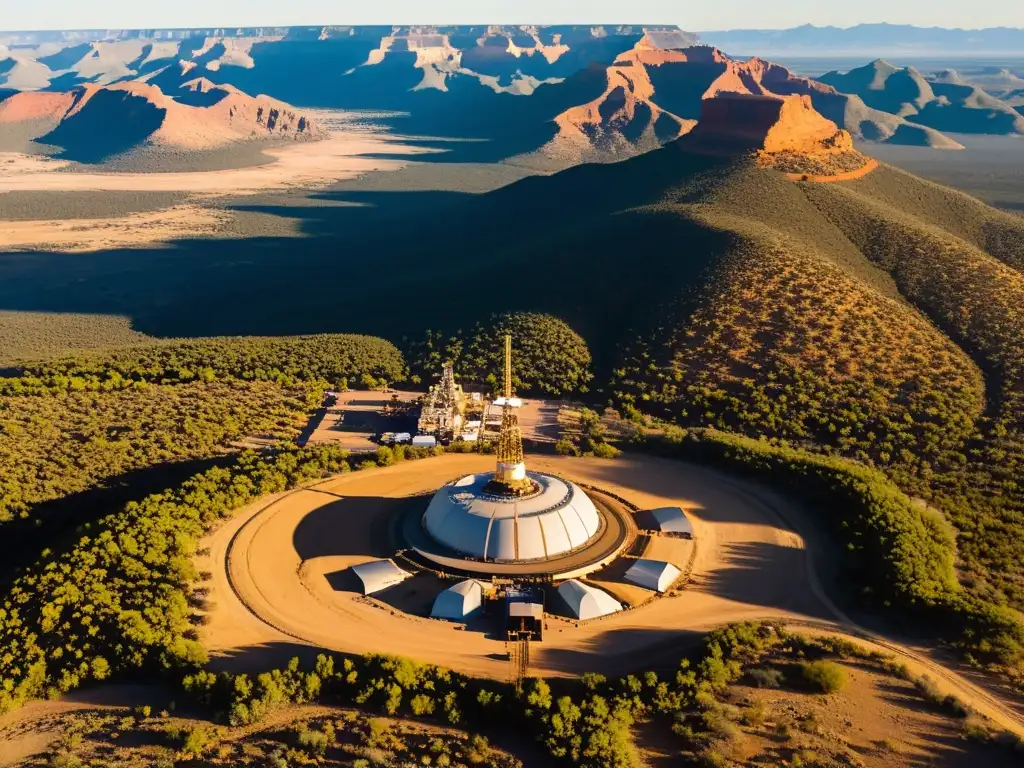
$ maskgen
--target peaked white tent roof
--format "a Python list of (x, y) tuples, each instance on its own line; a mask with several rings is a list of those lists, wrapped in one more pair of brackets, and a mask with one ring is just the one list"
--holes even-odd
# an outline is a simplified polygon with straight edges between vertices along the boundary
[(665, 592), (676, 580), (680, 575), (680, 571), (676, 566), (663, 561), (644, 559), (639, 559), (625, 574), (624, 578), (628, 581), (637, 585), (660, 592)]
[(647, 514), (652, 528), (661, 532), (693, 536), (694, 532), (692, 523), (680, 507), (665, 507), (651, 510)]
[(456, 584), (441, 592), (435, 599), (430, 617), (460, 621), (466, 619), (480, 610), (483, 598), (483, 587), (479, 581), (471, 579), (467, 579)]
[(574, 579), (562, 583), (557, 590), (558, 594), (564, 601), (573, 617), (582, 620), (596, 618), (623, 610), (621, 604), (607, 593), (597, 588)]
[(390, 560), (375, 560), (350, 567), (352, 571), (359, 578), (363, 585), (363, 594), (369, 595), (400, 583), (412, 575), (399, 567)]

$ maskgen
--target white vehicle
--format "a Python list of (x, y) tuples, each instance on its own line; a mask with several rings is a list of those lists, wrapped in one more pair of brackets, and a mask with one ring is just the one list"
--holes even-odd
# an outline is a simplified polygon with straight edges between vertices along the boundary
[(395, 433), (393, 441), (396, 444), (408, 444), (414, 442), (411, 433), (405, 432)]

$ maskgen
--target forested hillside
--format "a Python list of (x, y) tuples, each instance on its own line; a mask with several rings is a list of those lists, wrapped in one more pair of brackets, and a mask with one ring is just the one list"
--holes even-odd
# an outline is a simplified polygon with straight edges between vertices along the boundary
[(288, 444), (297, 437), (329, 387), (368, 387), (405, 378), (405, 363), (397, 347), (381, 339), (358, 336), (321, 336), (304, 338), (212, 339), (151, 343), (9, 369), (0, 382), (0, 584), (6, 583), (44, 550), (58, 550), (70, 542), (79, 530), (127, 501), (174, 484), (201, 469), (214, 466), (245, 446)]
[(422, 340), (414, 340), (407, 345), (411, 368), (421, 381), (430, 382), (439, 377), (442, 366), (447, 361), (453, 362), (460, 380), (466, 390), (475, 388), (488, 393), (500, 393), (504, 360), (504, 336), (509, 333), (513, 340), (513, 389), (518, 393), (550, 396), (585, 394), (594, 374), (590, 371), (591, 355), (585, 340), (564, 322), (554, 316), (535, 313), (511, 313), (495, 316), (478, 323), (467, 333), (460, 330), (449, 333), (428, 330)]

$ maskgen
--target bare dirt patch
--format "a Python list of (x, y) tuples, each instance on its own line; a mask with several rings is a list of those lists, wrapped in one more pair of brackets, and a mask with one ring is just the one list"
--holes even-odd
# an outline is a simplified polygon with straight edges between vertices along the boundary
[[(702, 756), (708, 764), (859, 766), (866, 768), (933, 765), (955, 768), (977, 765), (999, 767), (1017, 764), (1010, 749), (969, 735), (983, 727), (981, 719), (956, 709), (956, 705), (928, 699), (916, 685), (894, 670), (885, 658), (871, 655), (838, 657), (812, 645), (806, 652), (799, 646), (776, 649), (749, 667), (741, 681), (732, 685), (700, 715), (688, 715), (682, 739), (666, 736), (663, 722), (644, 723), (635, 731), (649, 766), (676, 765), (682, 754)], [(824, 693), (805, 678), (801, 665), (812, 659), (831, 668), (841, 681), (834, 692)]]
[[(289, 706), (275, 711), (256, 725), (232, 727), (179, 712), (107, 706), (90, 708), (57, 708), (31, 712), (15, 726), (0, 728), (0, 766), (104, 765), (147, 766), (181, 764), (215, 766), (266, 765), (285, 763), (311, 765), (400, 764), (479, 765), (491, 768), (522, 768), (523, 762), (506, 748), (492, 747), (486, 739), (453, 728), (425, 722), (391, 717), (373, 717), (353, 709), (325, 706)], [(531, 765), (547, 766), (550, 762), (519, 737), (501, 739), (530, 760)]]
[(92, 193), (189, 195), (191, 204), (121, 215), (90, 218), (63, 211), (58, 220), (44, 216), (45, 205), (36, 219), (20, 216), (17, 222), (5, 221), (0, 228), (0, 250), (49, 248), (54, 250), (79, 251), (164, 242), (187, 237), (209, 236), (224, 230), (232, 215), (202, 203), (226, 196), (253, 195), (292, 189), (314, 189), (367, 174), (401, 169), (407, 162), (395, 156), (423, 154), (432, 150), (403, 143), (401, 138), (385, 135), (370, 127), (342, 124), (323, 141), (289, 143), (263, 149), (268, 162), (248, 167), (154, 173), (92, 170), (43, 157), (14, 153), (0, 154), (0, 194)]
[(5, 156), (0, 177), (0, 192), (25, 190), (58, 191), (179, 191), (210, 195), (235, 195), (293, 188), (313, 188), (329, 183), (353, 178), (369, 172), (401, 168), (403, 160), (375, 158), (374, 154), (420, 154), (429, 150), (403, 144), (401, 139), (359, 131), (337, 131), (324, 141), (295, 143), (265, 149), (273, 161), (259, 166), (206, 172), (130, 173), (88, 172), (56, 173), (64, 167), (63, 162), (25, 155)]
[(0, 248), (27, 250), (55, 250), (67, 252), (83, 252), (164, 242), (187, 237), (212, 236), (224, 229), (230, 220), (230, 214), (220, 210), (192, 205), (181, 205), (164, 210), (131, 214), (124, 217), (35, 221), (5, 221), (0, 224)]

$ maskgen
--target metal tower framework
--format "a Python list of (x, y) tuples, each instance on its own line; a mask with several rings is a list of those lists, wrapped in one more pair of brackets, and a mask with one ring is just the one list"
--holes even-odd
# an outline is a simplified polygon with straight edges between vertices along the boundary
[(505, 334), (504, 378), (504, 389), (503, 394), (507, 402), (512, 396), (512, 369), (511, 364), (512, 344), (511, 346), (512, 339), (510, 334)]
[(511, 362), (511, 335), (505, 335), (505, 354), (504, 377), (505, 394), (497, 450), (497, 464), (494, 478), (488, 490), (510, 496), (522, 496), (534, 490), (534, 484), (526, 476), (521, 430), (519, 426), (516, 410), (511, 404), (512, 387)]

